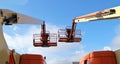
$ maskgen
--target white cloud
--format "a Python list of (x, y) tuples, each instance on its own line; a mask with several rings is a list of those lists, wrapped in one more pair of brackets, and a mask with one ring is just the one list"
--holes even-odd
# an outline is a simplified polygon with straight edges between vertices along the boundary
[(106, 46), (102, 49), (105, 50), (112, 50), (111, 47), (107, 46)]
[(14, 31), (18, 31), (16, 30), (20, 29), (16, 26), (14, 26), (13, 29)]
[[(47, 56), (47, 63), (50, 64), (69, 64), (73, 62), (74, 61), (78, 61), (85, 55), (85, 51), (83, 50), (84, 46), (82, 45), (77, 44), (73, 44), (67, 43), (69, 44), (65, 43), (61, 43), (59, 42), (57, 47), (45, 48), (32, 48), (34, 47), (29, 48), (28, 53), (36, 53), (41, 54), (45, 56)], [(75, 51), (72, 50), (73, 48), (74, 50)]]
[(113, 50), (115, 50), (120, 49), (120, 25), (118, 25), (115, 30), (116, 35), (115, 36), (112, 41), (112, 42), (111, 46)]
[(120, 35), (117, 35), (117, 36), (113, 38), (112, 43), (112, 47), (115, 49), (120, 49)]
[(86, 52), (85, 51), (83, 52), (84, 51), (77, 53), (72, 52), (74, 53), (70, 56), (66, 58), (59, 58), (59, 60), (55, 59), (48, 62), (50, 63), (47, 64), (72, 64), (72, 62), (77, 62), (75, 61), (79, 62), (81, 58), (85, 55), (86, 55)]
[(111, 41), (110, 45), (108, 46), (104, 46), (102, 50), (114, 50), (112, 51), (120, 49), (120, 23), (117, 27), (116, 25), (115, 31), (115, 35), (116, 34)]
[[(9, 47), (11, 48), (15, 48), (17, 52), (18, 51), (19, 53), (20, 49), (22, 50), (27, 50), (27, 45), (29, 47), (33, 46), (32, 45), (32, 43), (34, 31), (37, 32), (38, 32), (38, 28), (34, 26), (32, 28), (31, 26), (31, 30), (30, 28), (27, 33), (24, 34), (23, 32), (23, 35), (21, 35), (16, 33), (14, 34), (16, 35), (12, 36), (6, 33), (4, 33), (6, 41), (7, 41)], [(15, 25), (13, 28), (14, 31), (14, 27), (16, 27)], [(23, 29), (24, 29), (24, 28), (23, 27)], [(25, 48), (26, 48), (26, 49), (25, 49)]]
[[(32, 42), (33, 40), (33, 34), (36, 33), (40, 33), (40, 28), (42, 27), (33, 26), (27, 29), (29, 30), (25, 33), (22, 34), (24, 35), (18, 34), (14, 36), (10, 36), (9, 34), (5, 33), (4, 34), (7, 41), (7, 43), (9, 47), (9, 48), (14, 49), (18, 52), (22, 54), (24, 53), (35, 54), (42, 54), (42, 55), (47, 57), (47, 60), (46, 60), (48, 64), (69, 64), (73, 62), (74, 61), (79, 61), (82, 56), (85, 55), (85, 51), (83, 49), (84, 47), (85, 46), (79, 43), (64, 43), (58, 42), (58, 46), (56, 47), (51, 47), (47, 48), (37, 47), (39, 48), (34, 47)], [(48, 23), (47, 27), (48, 31), (49, 29), (51, 33), (54, 32), (52, 33), (57, 33), (57, 30), (60, 28), (54, 25), (49, 25)], [(13, 29), (17, 27), (17, 29), (16, 30), (20, 28), (21, 27), (14, 26)]]

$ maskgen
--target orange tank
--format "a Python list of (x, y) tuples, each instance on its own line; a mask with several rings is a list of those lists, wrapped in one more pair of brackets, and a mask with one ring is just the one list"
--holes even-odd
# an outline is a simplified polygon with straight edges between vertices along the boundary
[(23, 54), (22, 56), (21, 54), (20, 63), (21, 64), (46, 64), (45, 60), (44, 60), (43, 56), (39, 55), (31, 54)]
[(82, 59), (80, 62), (80, 64), (116, 64), (116, 60), (115, 55), (113, 51), (95, 51), (97, 52), (92, 52), (88, 54), (84, 57)]

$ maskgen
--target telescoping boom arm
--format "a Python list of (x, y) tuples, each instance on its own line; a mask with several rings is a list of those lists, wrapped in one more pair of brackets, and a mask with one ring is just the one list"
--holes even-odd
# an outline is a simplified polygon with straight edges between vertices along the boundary
[(79, 22), (87, 22), (99, 20), (112, 19), (120, 18), (120, 6), (116, 6), (118, 7), (115, 7), (107, 9), (100, 11), (92, 13), (85, 15), (74, 18), (74, 19), (76, 23)]
[(37, 24), (42, 25), (44, 21), (44, 20), (37, 19), (23, 14), (17, 13), (13, 11), (6, 9), (0, 9), (0, 22), (1, 22), (6, 25), (19, 24)]

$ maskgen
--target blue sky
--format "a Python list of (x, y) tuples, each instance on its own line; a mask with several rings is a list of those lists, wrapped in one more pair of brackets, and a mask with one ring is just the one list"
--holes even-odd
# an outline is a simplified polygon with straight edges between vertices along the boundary
[[(40, 27), (37, 25), (21, 25), (5, 26), (4, 29), (5, 36), (9, 46), (11, 49), (15, 48), (17, 52), (21, 53), (38, 53), (43, 54), (43, 55), (48, 57), (47, 62), (48, 60), (48, 64), (55, 64), (59, 61), (60, 61), (64, 63), (57, 63), (60, 64), (67, 64), (73, 61), (79, 61), (79, 59), (89, 52), (96, 50), (102, 50), (105, 48), (109, 48), (113, 50), (118, 49), (120, 44), (119, 42), (120, 34), (120, 19), (116, 19), (112, 20), (102, 20), (93, 22), (79, 23), (77, 25), (77, 29), (81, 29), (82, 33), (82, 40), (80, 43), (74, 44), (59, 43), (57, 48), (34, 48), (32, 45), (32, 34), (35, 33), (39, 33), (40, 31)], [(70, 26), (74, 17), (81, 16), (85, 14), (87, 14), (98, 11), (113, 7), (118, 6), (120, 5), (119, 0), (99, 0), (101, 1), (95, 0), (54, 0), (13, 0), (0, 0), (0, 8), (8, 9), (33, 17), (40, 19), (42, 19), (46, 21), (48, 29), (49, 30), (53, 32), (57, 32), (58, 29), (66, 26)], [(24, 42), (22, 44), (22, 41), (26, 41)], [(8, 29), (10, 30), (12, 31), (8, 31)], [(56, 58), (52, 57), (55, 56)], [(17, 47), (20, 46), (19, 48)], [(30, 35), (31, 33), (31, 37)], [(64, 62), (62, 61), (66, 61)], [(14, 38), (16, 39), (13, 39)]]

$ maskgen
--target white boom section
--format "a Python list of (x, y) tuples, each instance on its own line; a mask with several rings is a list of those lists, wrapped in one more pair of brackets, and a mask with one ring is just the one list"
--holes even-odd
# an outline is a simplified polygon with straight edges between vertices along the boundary
[(38, 19), (28, 16), (21, 14), (17, 13), (18, 21), (17, 25), (18, 24), (41, 24), (42, 25), (43, 24), (43, 20)]
[(17, 13), (7, 9), (0, 9), (0, 13), (1, 11), (3, 15), (3, 17), (11, 17), (9, 16), (13, 13), (16, 13), (17, 15), (17, 23), (14, 24), (43, 24), (43, 20), (38, 19), (28, 16), (27, 16), (23, 14)]
[[(2, 27), (5, 21), (8, 21), (8, 25), (15, 24), (43, 24), (43, 20), (39, 20), (25, 15), (14, 12), (6, 9), (0, 9), (0, 64), (8, 64), (9, 60), (9, 49), (7, 44), (4, 38)], [(13, 15), (16, 14), (16, 16), (15, 17), (11, 15)]]
[(4, 38), (2, 27), (2, 23), (0, 18), (0, 64), (4, 64), (8, 62), (9, 56), (9, 50), (6, 42)]
[(77, 22), (86, 22), (99, 20), (112, 19), (120, 18), (120, 6), (116, 6), (118, 7), (115, 7), (103, 10), (103, 11), (96, 12), (89, 14), (81, 16), (74, 18), (74, 21)]
[(120, 64), (120, 49), (115, 51), (116, 60), (117, 64)]

